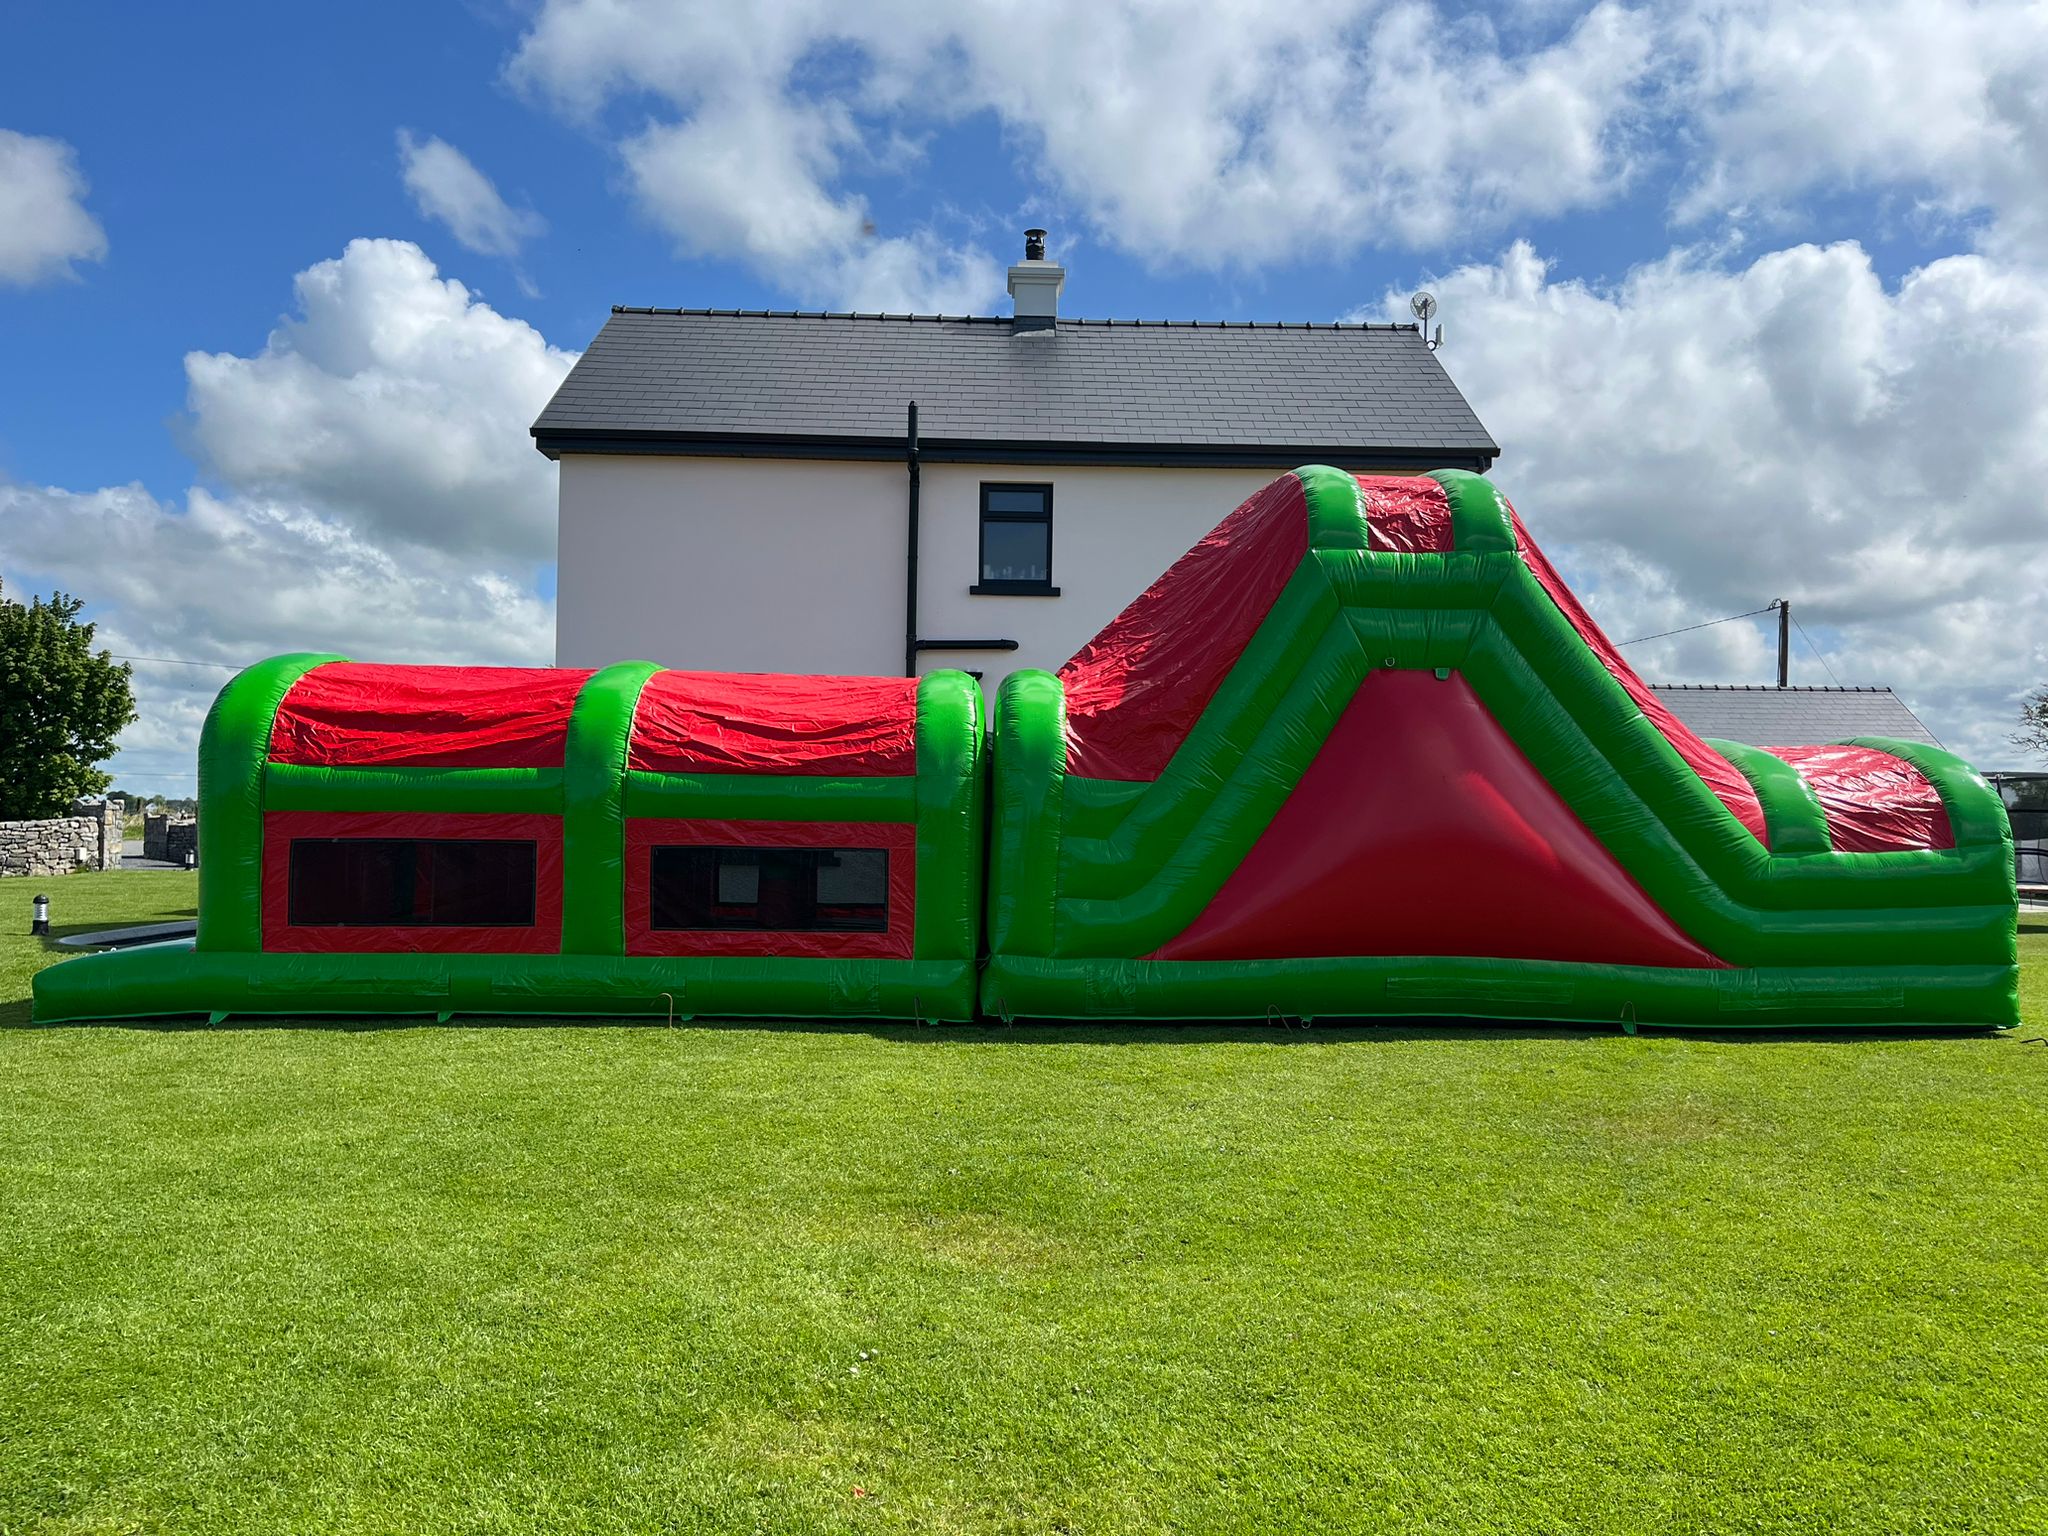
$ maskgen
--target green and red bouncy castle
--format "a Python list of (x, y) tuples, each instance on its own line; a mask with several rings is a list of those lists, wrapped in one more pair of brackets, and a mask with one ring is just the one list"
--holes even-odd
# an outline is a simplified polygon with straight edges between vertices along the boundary
[(589, 671), (364, 666), (318, 655), (273, 659), (231, 682), (209, 717), (201, 747), (201, 901), (197, 941), (110, 952), (44, 970), (35, 980), (39, 1019), (177, 1014), (534, 1014), (1136, 1018), (1445, 1016), (1688, 1025), (2011, 1025), (2017, 1022), (2016, 910), (2009, 823), (1983, 778), (1949, 753), (1885, 739), (1763, 749), (1700, 739), (1669, 714), (1594, 625), (1489, 481), (1466, 473), (1369, 477), (1313, 466), (1280, 478), (1234, 512), (1058, 672), (1012, 673), (987, 724), (976, 683), (957, 671), (900, 680), (701, 675), (636, 663)]

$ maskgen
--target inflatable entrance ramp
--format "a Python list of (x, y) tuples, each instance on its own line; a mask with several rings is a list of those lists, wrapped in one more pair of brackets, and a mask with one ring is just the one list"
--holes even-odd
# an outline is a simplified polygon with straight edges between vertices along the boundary
[(2011, 1025), (2017, 1021), (2016, 915), (2009, 824), (1985, 780), (1949, 753), (1890, 739), (1757, 748), (1698, 738), (1668, 712), (1593, 624), (1490, 482), (1465, 473), (1373, 478), (1312, 466), (1278, 480), (1236, 511), (1057, 673), (1013, 673), (997, 701), (985, 1010), (1003, 1017), (1465, 1016), (1706, 1026)]

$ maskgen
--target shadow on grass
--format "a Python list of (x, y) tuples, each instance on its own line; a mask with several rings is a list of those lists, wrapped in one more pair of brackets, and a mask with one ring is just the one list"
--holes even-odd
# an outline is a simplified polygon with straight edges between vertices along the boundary
[[(0, 1004), (0, 1029), (125, 1029), (164, 1033), (274, 1031), (373, 1033), (423, 1029), (752, 1031), (773, 1034), (862, 1036), (881, 1041), (940, 1047), (953, 1046), (1082, 1044), (1136, 1046), (1193, 1043), (1253, 1043), (1274, 1046), (1326, 1046), (1429, 1041), (1618, 1040), (1630, 1033), (1617, 1023), (1431, 1018), (1318, 1018), (1310, 1024), (1295, 1020), (1062, 1020), (1003, 1022), (987, 1018), (969, 1024), (829, 1019), (711, 1018), (667, 1021), (660, 1015), (573, 1016), (463, 1015), (441, 1022), (433, 1016), (234, 1015), (217, 1025), (200, 1016), (44, 1023), (30, 1021), (27, 1004)], [(1644, 1024), (1634, 1030), (1638, 1036), (1716, 1042), (1848, 1044), (1884, 1040), (1941, 1039), (1999, 1040), (2017, 1033), (1976, 1026), (1683, 1027)]]

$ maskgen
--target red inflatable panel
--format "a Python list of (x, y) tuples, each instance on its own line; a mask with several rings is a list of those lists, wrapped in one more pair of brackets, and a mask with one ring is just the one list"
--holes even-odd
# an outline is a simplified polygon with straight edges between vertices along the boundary
[(1291, 475), (1278, 479), (1244, 503), (1178, 561), (1058, 671), (1065, 695), (1067, 734), (1066, 773), (1082, 777), (1132, 781), (1155, 780), (1169, 762), (1307, 553), (1307, 502), (1300, 482)]
[[(271, 811), (263, 819), (262, 945), (270, 953), (472, 953), (549, 954), (561, 951), (563, 871), (562, 824), (560, 817), (527, 814)], [(417, 840), (532, 843), (534, 878), (531, 924), (479, 926), (293, 926), (291, 899), (292, 841), (302, 839)], [(417, 876), (424, 885), (430, 872), (422, 867)]]
[(490, 768), (558, 768), (563, 766), (567, 725), (577, 694), (592, 672), (576, 669), (434, 667), (335, 662), (315, 667), (290, 688), (276, 714), (271, 737), (270, 761), (325, 766), (436, 766)]
[(1752, 785), (1736, 767), (1677, 719), (1627, 664), (1528, 534), (1517, 513), (1512, 520), (1518, 549), (1548, 595), (1641, 710), (1709, 789), (1759, 842), (1768, 844), (1765, 817)]
[(1832, 844), (1837, 852), (1952, 848), (1956, 845), (1948, 816), (1933, 785), (1912, 765), (1888, 753), (1867, 747), (1819, 745), (1763, 748), (1794, 767), (1822, 804)]
[(917, 679), (663, 671), (651, 677), (640, 694), (627, 764), (631, 769), (664, 772), (879, 776), (912, 775), (916, 770)]
[(1412, 553), (1448, 552), (1455, 547), (1446, 492), (1436, 480), (1419, 476), (1361, 476), (1356, 476), (1368, 521), (1369, 545), (1371, 549)]
[[(907, 823), (844, 823), (635, 817), (627, 821), (625, 890), (627, 955), (910, 959), (915, 951), (916, 827)], [(750, 929), (656, 929), (652, 923), (652, 852), (658, 847), (882, 849), (888, 853), (887, 928), (879, 933)]]
[(1246, 858), (1188, 929), (1148, 958), (1164, 960), (1236, 960), (1393, 955), (1489, 957), (1686, 968), (1725, 965), (1682, 933), (1559, 798), (1457, 673), (1442, 681), (1428, 671), (1377, 671), (1367, 676), (1315, 759)]

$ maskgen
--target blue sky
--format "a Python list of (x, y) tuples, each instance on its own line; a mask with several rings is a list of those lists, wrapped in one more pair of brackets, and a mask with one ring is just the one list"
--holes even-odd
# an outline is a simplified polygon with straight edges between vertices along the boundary
[[(1279, 13), (1223, 2), (1166, 14), (1113, 0), (1012, 9), (766, 0), (745, 13), (677, 0), (444, 5), (85, 7), (32, 0), (11, 8), (0, 89), (0, 151), (100, 234), (38, 252), (0, 238), (0, 579), (80, 591), (118, 649), (226, 662), (317, 642), (366, 654), (545, 660), (552, 469), (525, 445), (522, 425), (613, 304), (1004, 309), (1000, 274), (1027, 223), (1045, 224), (1070, 272), (1065, 307), (1089, 315), (1305, 319), (1388, 315), (1423, 281), (1442, 297), (1448, 365), (1506, 449), (1497, 475), (1618, 634), (1646, 633), (1791, 595), (1846, 680), (1894, 682), (1945, 737), (1996, 766), (2018, 692), (2048, 677), (2040, 586), (2012, 574), (2048, 557), (2040, 484), (2048, 413), (2048, 20), (2026, 4), (1701, 0), (1644, 8), (1521, 2), (1494, 8), (1336, 0)], [(173, 788), (213, 675), (155, 667), (137, 676), (146, 716), (128, 736), (121, 776)], [(1768, 638), (1738, 624), (1635, 653), (1652, 676), (1730, 680), (1767, 676)], [(106, 542), (191, 568), (190, 589), (168, 596), (108, 565)], [(400, 135), (447, 148), (433, 188), (407, 185)], [(482, 238), (450, 199), (488, 179)]]

